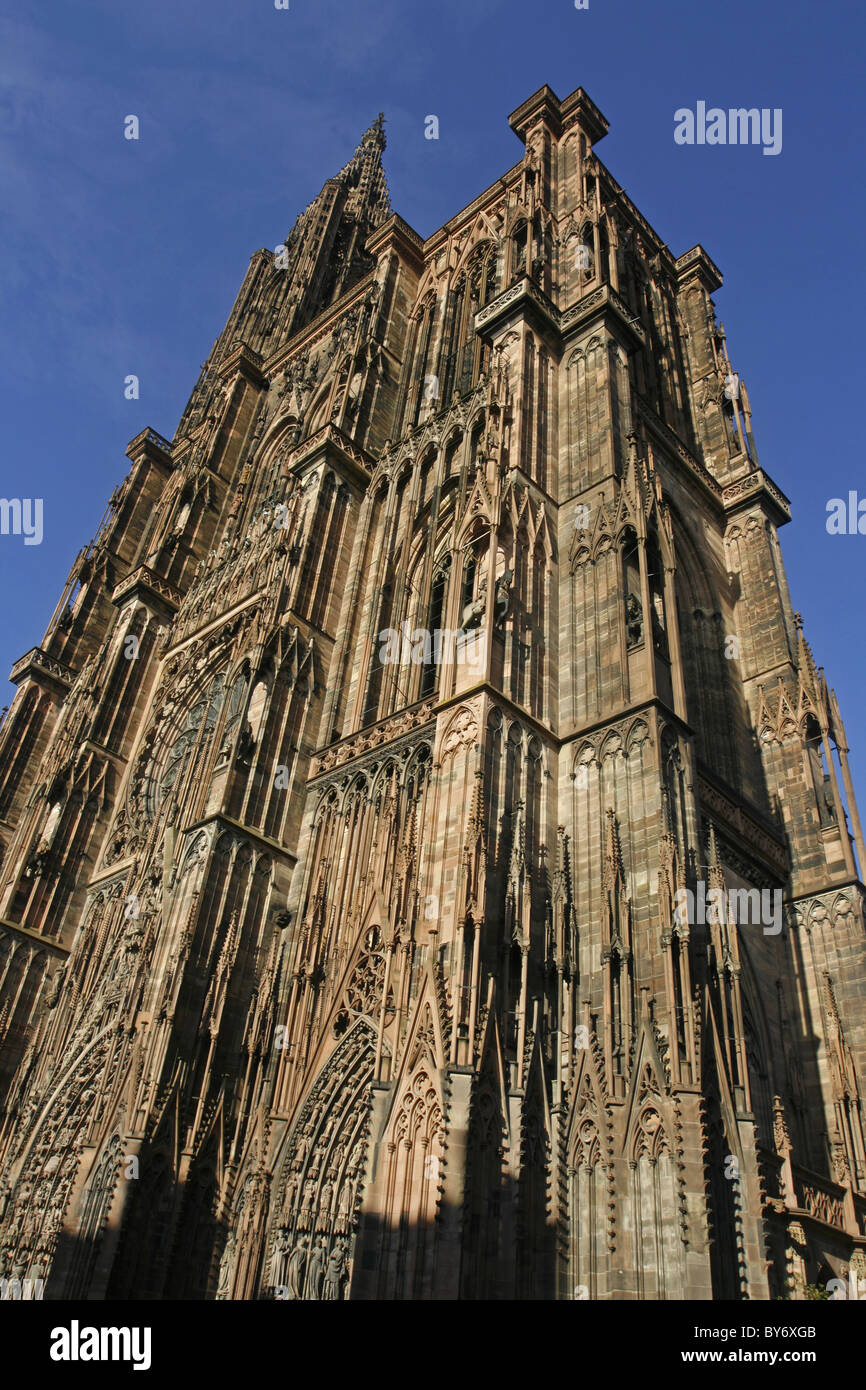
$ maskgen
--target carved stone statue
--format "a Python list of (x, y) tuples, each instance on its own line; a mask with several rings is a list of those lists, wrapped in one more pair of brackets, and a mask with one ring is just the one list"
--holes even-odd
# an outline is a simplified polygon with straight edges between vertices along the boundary
[(287, 1176), (284, 1204), (284, 1210), (291, 1213), (294, 1209), (295, 1203), (295, 1199), (299, 1184), (299, 1179), (297, 1173), (293, 1171)]
[(308, 1256), (306, 1236), (301, 1236), (295, 1248), (289, 1257), (286, 1270), (286, 1282), (289, 1292), (289, 1298), (295, 1300), (301, 1300), (303, 1291), (305, 1270)]
[(342, 1242), (338, 1241), (329, 1256), (324, 1278), (323, 1301), (337, 1301), (343, 1299), (343, 1283), (346, 1271), (346, 1258)]
[(335, 1224), (335, 1232), (339, 1234), (347, 1234), (351, 1228), (354, 1210), (355, 1194), (355, 1183), (347, 1176), (340, 1193)]
[(321, 1300), (324, 1274), (327, 1255), (326, 1250), (326, 1242), (323, 1237), (319, 1243), (314, 1245), (310, 1251), (308, 1260), (304, 1292), (304, 1300)]
[(486, 604), (487, 574), (481, 576), (478, 586), (478, 592), (476, 598), (464, 606), (462, 618), (462, 628), (467, 631), (480, 626), (484, 613)]
[(298, 1229), (302, 1231), (308, 1231), (312, 1224), (313, 1209), (316, 1189), (316, 1182), (312, 1177), (308, 1177), (304, 1184), (302, 1205), (298, 1217)]
[(67, 963), (63, 962), (57, 969), (54, 974), (51, 981), (51, 989), (45, 1001), (46, 1007), (51, 1010), (56, 1006), (59, 1000)]
[(833, 796), (831, 778), (828, 776), (824, 778), (823, 787), (823, 797), (826, 817), (829, 822), (836, 822), (836, 810)]
[(494, 599), (495, 621), (497, 627), (501, 626), (505, 621), (510, 601), (510, 590), (514, 572), (508, 568), (496, 582)]
[(218, 1287), (216, 1294), (216, 1300), (225, 1300), (229, 1298), (229, 1292), (233, 1270), (236, 1242), (234, 1234), (230, 1232), (227, 1238), (220, 1262)]
[(641, 600), (634, 594), (630, 593), (626, 600), (627, 638), (627, 647), (633, 647), (639, 644), (643, 639), (643, 617)]
[(316, 1232), (326, 1232), (330, 1230), (331, 1206), (333, 1187), (330, 1181), (326, 1180), (321, 1189), (318, 1211), (315, 1224)]
[(291, 1251), (290, 1232), (288, 1227), (282, 1226), (277, 1231), (268, 1282), (270, 1286), (281, 1286), (288, 1283), (287, 1268)]

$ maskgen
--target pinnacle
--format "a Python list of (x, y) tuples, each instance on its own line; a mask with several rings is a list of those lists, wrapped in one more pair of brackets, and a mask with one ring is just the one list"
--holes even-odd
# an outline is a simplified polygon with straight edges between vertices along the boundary
[(382, 152), (386, 146), (386, 137), (384, 127), (385, 117), (383, 112), (379, 112), (378, 116), (371, 126), (367, 129), (362, 137), (361, 145), (364, 146), (375, 144)]
[(380, 112), (373, 124), (365, 131), (351, 158), (337, 176), (337, 180), (347, 183), (348, 187), (357, 191), (355, 196), (369, 211), (371, 230), (390, 209), (387, 186), (381, 160), (386, 143), (384, 127), (384, 113)]
[(794, 613), (794, 623), (797, 634), (798, 657), (797, 664), (801, 677), (815, 681), (818, 677), (818, 670), (809, 644), (805, 636), (803, 620), (801, 613)]

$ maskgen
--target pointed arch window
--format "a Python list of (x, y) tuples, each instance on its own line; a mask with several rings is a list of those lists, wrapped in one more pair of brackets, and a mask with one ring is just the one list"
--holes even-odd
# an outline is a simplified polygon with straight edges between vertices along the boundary
[(646, 544), (646, 558), (651, 607), (650, 619), (652, 625), (653, 643), (657, 653), (667, 659), (668, 653), (667, 621), (664, 594), (664, 569), (660, 548), (654, 535), (649, 535)]
[(483, 267), (483, 273), (481, 303), (482, 307), (491, 301), (497, 293), (498, 271), (498, 263), (494, 248), (490, 245), (486, 250)]
[(598, 228), (599, 252), (597, 274), (600, 281), (608, 282), (610, 278), (610, 243), (605, 221), (600, 221)]
[(419, 423), (422, 408), (430, 398), (433, 390), (431, 383), (435, 380), (432, 368), (432, 352), (437, 301), (435, 294), (431, 293), (424, 302), (419, 319), (417, 334), (416, 378), (414, 406), (411, 418), (412, 428)]
[(470, 552), (466, 559), (464, 569), (463, 586), (461, 598), (462, 603), (470, 603), (474, 595), (475, 576), (477, 565), (476, 557), (474, 553)]
[(442, 380), (442, 401), (445, 405), (451, 398), (455, 384), (457, 369), (457, 362), (461, 340), (466, 284), (465, 275), (460, 275), (453, 288), (449, 290), (446, 298), (444, 348), (440, 373)]
[(817, 720), (810, 714), (806, 721), (806, 737), (805, 744), (806, 754), (815, 792), (820, 823), (825, 827), (836, 823), (836, 814), (831, 775), (828, 771), (821, 730)]
[(527, 273), (528, 257), (528, 224), (524, 219), (515, 226), (512, 236), (512, 260), (511, 277), (512, 281), (520, 278)]
[(236, 742), (243, 713), (249, 679), (249, 671), (246, 666), (236, 677), (231, 687), (226, 704), (226, 714), (218, 760), (219, 765), (229, 759)]
[(429, 660), (425, 662), (422, 671), (420, 695), (423, 699), (435, 691), (437, 680), (437, 664), (436, 657), (437, 651), (436, 632), (441, 629), (451, 562), (449, 555), (439, 562), (434, 571), (431, 589), (427, 626), (431, 639), (431, 652)]
[(471, 388), (475, 374), (477, 338), (474, 327), (474, 318), (480, 307), (478, 273), (469, 278), (463, 317), (462, 336), (458, 354), (458, 371), (457, 390), (459, 394), (466, 394)]
[(493, 242), (485, 242), (477, 247), (468, 265), (455, 284), (453, 295), (449, 295), (446, 312), (445, 348), (441, 368), (443, 404), (448, 402), (454, 393), (465, 394), (473, 388), (481, 371), (485, 370), (489, 350), (475, 332), (475, 315), (496, 295), (498, 275), (496, 252)]
[(540, 213), (536, 213), (533, 223), (533, 248), (534, 254), (531, 261), (531, 273), (533, 277), (539, 284), (543, 281), (545, 268), (550, 256), (550, 236), (546, 233)]
[(488, 610), (488, 584), (490, 537), (489, 531), (483, 529), (479, 521), (475, 535), (464, 544), (461, 560), (459, 626), (464, 632), (484, 626)]
[(594, 237), (593, 226), (587, 222), (581, 230), (577, 254), (578, 283), (581, 287), (589, 283), (595, 278), (596, 270)]
[(619, 945), (614, 945), (610, 953), (610, 997), (611, 1019), (611, 1053), (614, 1070), (618, 1075), (622, 1075), (626, 1063), (624, 1022), (623, 1017), (623, 961)]
[(379, 609), (379, 620), (373, 636), (372, 655), (365, 702), (362, 714), (362, 725), (373, 723), (377, 720), (385, 672), (383, 653), (385, 649), (385, 638), (381, 635), (390, 627), (393, 601), (393, 585), (389, 579), (382, 588)]
[(622, 551), (623, 590), (625, 606), (626, 644), (629, 649), (643, 645), (645, 617), (643, 612), (638, 547), (637, 538), (633, 530), (626, 533)]
[(214, 678), (207, 692), (202, 694), (185, 718), (183, 725), (164, 757), (160, 759), (156, 774), (149, 782), (147, 790), (147, 812), (153, 817), (166, 796), (179, 787), (193, 755), (200, 758), (213, 733), (224, 696), (224, 673), (219, 673)]

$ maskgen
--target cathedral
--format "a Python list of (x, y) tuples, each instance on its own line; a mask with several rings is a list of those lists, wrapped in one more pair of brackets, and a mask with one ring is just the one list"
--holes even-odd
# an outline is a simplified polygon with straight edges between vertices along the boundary
[(581, 87), (563, 100), (544, 85), (510, 115), (518, 161), (426, 240), (390, 209), (381, 115), (277, 248), (257, 251), (171, 440), (144, 428), (94, 539), (79, 552), (44, 637), (12, 667), (17, 692), (0, 737), (0, 1270), (4, 1297), (107, 1300), (770, 1300), (815, 1298), (830, 1279), (866, 1274), (864, 847), (840, 710), (791, 603), (778, 538), (790, 504), (758, 459), (749, 395), (713, 307), (722, 276), (702, 245), (673, 255), (597, 156), (609, 123)]

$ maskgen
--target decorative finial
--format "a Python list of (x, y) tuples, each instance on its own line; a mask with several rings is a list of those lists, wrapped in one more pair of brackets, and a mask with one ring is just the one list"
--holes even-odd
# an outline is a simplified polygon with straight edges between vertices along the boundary
[(374, 122), (364, 134), (362, 138), (362, 146), (374, 144), (378, 147), (380, 151), (385, 149), (386, 143), (386, 139), (384, 127), (385, 117), (383, 112), (380, 112)]

